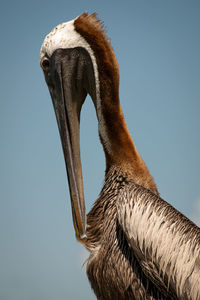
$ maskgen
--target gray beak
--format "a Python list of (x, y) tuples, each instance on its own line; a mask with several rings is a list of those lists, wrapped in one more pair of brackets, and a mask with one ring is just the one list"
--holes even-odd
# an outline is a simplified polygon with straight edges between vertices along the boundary
[(81, 76), (79, 76), (83, 71), (81, 68), (80, 62), (74, 49), (57, 49), (49, 60), (49, 69), (44, 70), (45, 78), (52, 98), (61, 140), (65, 161), (68, 178), (69, 187), (70, 191), (73, 222), (77, 239), (81, 241), (86, 239), (86, 222), (85, 205), (83, 188), (82, 171), (80, 155), (80, 132), (79, 128), (80, 124), (80, 114), (81, 108), (87, 94), (87, 93), (83, 88)]

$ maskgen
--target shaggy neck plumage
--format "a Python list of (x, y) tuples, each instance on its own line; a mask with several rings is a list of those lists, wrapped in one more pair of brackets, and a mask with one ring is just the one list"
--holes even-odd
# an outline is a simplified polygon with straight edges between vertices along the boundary
[(135, 157), (136, 151), (125, 123), (119, 100), (119, 70), (117, 61), (113, 50), (100, 22), (97, 18), (95, 14), (91, 15), (84, 14), (75, 19), (74, 24), (75, 29), (85, 40), (90, 46), (94, 54), (95, 60), (95, 66), (93, 63), (95, 79), (96, 98), (95, 103), (99, 124), (99, 132), (106, 156), (107, 166), (109, 165), (110, 161), (114, 162), (121, 161), (130, 161), (131, 155), (130, 156), (131, 151)]
[(95, 66), (93, 63), (96, 86), (96, 95), (95, 104), (97, 112), (99, 124), (99, 130), (100, 138), (105, 152), (107, 172), (112, 165), (114, 165), (127, 172), (137, 184), (142, 185), (156, 193), (158, 193), (155, 183), (145, 164), (138, 153), (127, 128), (121, 108), (119, 98), (119, 70), (117, 61), (113, 50), (108, 39), (105, 34), (102, 24), (97, 18), (95, 14), (89, 15), (85, 13), (78, 17), (74, 22), (75, 29), (85, 40), (91, 48), (95, 58)]

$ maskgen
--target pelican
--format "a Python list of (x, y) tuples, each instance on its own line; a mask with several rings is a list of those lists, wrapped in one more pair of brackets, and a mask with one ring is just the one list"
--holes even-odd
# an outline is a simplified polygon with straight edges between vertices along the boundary
[[(200, 299), (200, 229), (183, 215), (160, 197), (154, 180), (132, 141), (121, 109), (119, 97), (119, 70), (115, 54), (105, 33), (102, 23), (95, 14), (84, 13), (74, 20), (58, 25), (46, 36), (42, 45), (40, 55), (40, 62), (52, 99), (59, 129), (66, 166), (71, 200), (73, 221), (76, 237), (90, 252), (86, 271), (92, 288), (97, 298), (101, 300), (154, 299), (188, 299), (196, 300)], [(106, 164), (105, 181), (101, 193), (86, 218), (80, 154), (79, 128), (81, 108), (88, 93), (91, 97), (97, 113), (99, 135), (105, 155)]]

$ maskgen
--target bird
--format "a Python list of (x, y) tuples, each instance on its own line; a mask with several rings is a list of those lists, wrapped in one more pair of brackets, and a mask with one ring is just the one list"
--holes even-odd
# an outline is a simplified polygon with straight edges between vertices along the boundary
[[(86, 272), (92, 288), (98, 300), (149, 299), (153, 300), (170, 299), (185, 299), (196, 300), (200, 299), (200, 228), (172, 206), (160, 197), (156, 184), (145, 163), (138, 152), (127, 127), (121, 107), (119, 96), (119, 68), (114, 51), (104, 29), (104, 25), (96, 13), (90, 14), (84, 13), (71, 21), (63, 23), (55, 27), (44, 39), (40, 53), (40, 63), (52, 99), (60, 135), (65, 161), (70, 193), (74, 230), (78, 242), (82, 243), (89, 251), (90, 255), (87, 263)], [(99, 137), (105, 154), (106, 167), (103, 187), (90, 212), (86, 216), (80, 150), (80, 114), (82, 106), (87, 95), (91, 97), (96, 111)]]

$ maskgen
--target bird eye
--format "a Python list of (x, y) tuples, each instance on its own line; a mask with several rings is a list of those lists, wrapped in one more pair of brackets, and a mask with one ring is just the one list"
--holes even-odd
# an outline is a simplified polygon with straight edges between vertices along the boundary
[(47, 57), (43, 57), (40, 64), (43, 70), (45, 71), (49, 71), (50, 67), (50, 62), (48, 58)]

